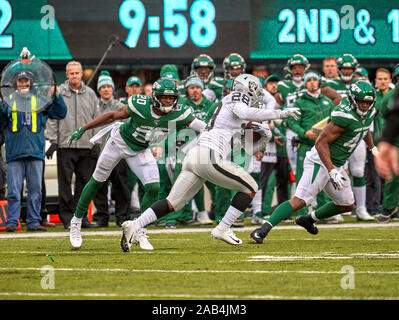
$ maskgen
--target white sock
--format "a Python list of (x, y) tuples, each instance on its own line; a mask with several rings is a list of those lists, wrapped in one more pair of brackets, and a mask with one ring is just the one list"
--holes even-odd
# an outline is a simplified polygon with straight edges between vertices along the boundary
[(353, 190), (354, 193), (356, 206), (357, 208), (366, 206), (366, 186), (356, 187), (354, 185)]
[(255, 216), (257, 212), (262, 212), (262, 191), (260, 188), (256, 193), (254, 197), (253, 198), (252, 202), (253, 216)]
[(133, 207), (140, 208), (140, 203), (138, 195), (136, 191), (134, 189), (131, 194), (131, 206)]
[(75, 216), (74, 215), (70, 222), (71, 223), (82, 223), (82, 219), (84, 218), (79, 218)]
[(152, 208), (147, 208), (140, 216), (140, 217), (135, 220), (135, 222), (140, 228), (144, 228), (146, 226), (157, 220), (157, 217), (155, 213)]
[(222, 230), (226, 230), (230, 228), (235, 221), (243, 212), (242, 212), (230, 205), (230, 206), (227, 211), (223, 218), (218, 225), (218, 229)]

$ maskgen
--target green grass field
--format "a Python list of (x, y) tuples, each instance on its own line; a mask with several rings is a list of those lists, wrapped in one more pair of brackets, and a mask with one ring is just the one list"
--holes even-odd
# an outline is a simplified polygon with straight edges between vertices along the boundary
[(84, 232), (82, 249), (75, 251), (71, 249), (67, 232), (59, 226), (44, 233), (27, 233), (23, 231), (12, 234), (0, 233), (0, 299), (89, 299), (192, 300), (313, 299), (317, 300), (332, 299), (399, 299), (399, 222), (393, 222), (384, 226), (373, 223), (345, 223), (337, 225), (320, 225), (318, 235), (312, 236), (303, 229), (292, 224), (284, 224), (272, 230), (262, 246), (249, 243), (249, 233), (255, 228), (246, 221), (246, 227), (235, 229), (236, 234), (243, 239), (243, 245), (235, 247), (210, 237), (210, 228), (196, 227), (172, 230), (150, 227), (148, 232), (155, 251), (144, 251), (134, 245), (131, 253), (123, 253), (119, 247), (120, 229), (114, 226)]

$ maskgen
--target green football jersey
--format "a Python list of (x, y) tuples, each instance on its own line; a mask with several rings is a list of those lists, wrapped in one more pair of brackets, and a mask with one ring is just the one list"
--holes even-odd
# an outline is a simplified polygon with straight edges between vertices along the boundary
[(351, 83), (347, 84), (345, 83), (340, 79), (325, 79), (322, 83), (322, 87), (326, 87), (327, 86), (333, 89), (339, 93), (343, 98), (346, 97), (347, 97), (347, 91), (352, 83), (356, 82), (357, 79), (353, 79)]
[(344, 165), (347, 160), (351, 155), (367, 133), (374, 119), (376, 112), (374, 107), (369, 111), (365, 117), (359, 116), (349, 103), (347, 99), (343, 99), (339, 105), (333, 109), (329, 118), (330, 121), (341, 127), (345, 128), (345, 131), (333, 142), (329, 146), (331, 159), (333, 164), (338, 167)]
[(149, 147), (149, 143), (156, 139), (160, 132), (164, 138), (173, 131), (171, 130), (179, 130), (186, 126), (193, 117), (191, 109), (184, 104), (178, 103), (176, 108), (173, 112), (160, 116), (154, 113), (152, 105), (152, 98), (144, 95), (134, 95), (128, 99), (128, 110), (130, 114), (130, 120), (120, 126), (120, 133), (123, 139), (130, 148), (135, 151), (140, 151)]
[(212, 105), (216, 104), (209, 100), (204, 96), (203, 95), (203, 99), (201, 103), (199, 104), (194, 103), (192, 100), (186, 97), (181, 99), (181, 103), (186, 105), (192, 109), (192, 112), (195, 118), (205, 121), (207, 117), (209, 110), (214, 106)]
[(298, 87), (294, 85), (293, 81), (289, 80), (283, 80), (278, 82), (277, 88), (277, 92), (279, 92), (283, 101), (284, 102), (283, 107), (293, 107), (294, 104), (297, 98), (303, 95), (304, 92), (306, 92), (304, 85), (302, 85)]
[(221, 77), (213, 77), (210, 81), (207, 86), (207, 89), (211, 90), (214, 92), (216, 99), (213, 101), (221, 101), (223, 97), (223, 89), (225, 84), (228, 81)]

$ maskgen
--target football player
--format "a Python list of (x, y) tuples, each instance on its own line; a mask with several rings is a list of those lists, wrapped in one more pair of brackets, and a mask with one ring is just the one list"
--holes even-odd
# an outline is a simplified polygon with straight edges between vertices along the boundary
[[(353, 178), (353, 189), (355, 196), (356, 206), (356, 210), (355, 212), (358, 220), (367, 221), (371, 221), (375, 219), (368, 213), (366, 206), (366, 195), (365, 168), (367, 153), (365, 142), (361, 142), (348, 160), (348, 166)], [(351, 84), (357, 81), (355, 74), (357, 68), (359, 68), (359, 64), (356, 58), (350, 54), (344, 54), (337, 59), (339, 79), (328, 79), (322, 83), (323, 87), (329, 87), (337, 91), (343, 98), (347, 96), (347, 91)]]
[[(310, 68), (310, 64), (307, 58), (300, 54), (295, 54), (288, 60), (285, 68), (288, 72), (290, 76), (290, 80), (282, 80), (278, 82), (277, 88), (277, 92), (274, 97), (276, 101), (282, 108), (293, 107), (296, 99), (304, 93), (305, 89), (303, 80), (305, 72)], [(287, 128), (288, 129), (283, 128), (282, 133), (286, 135), (286, 152), (294, 174), (296, 173), (296, 166), (297, 148), (293, 142), (297, 135), (291, 129)], [(294, 184), (293, 188), (295, 188)]]
[[(195, 195), (205, 182), (209, 181), (225, 188), (237, 191), (225, 215), (216, 228), (212, 229), (212, 236), (233, 245), (238, 245), (242, 243), (230, 228), (232, 224), (244, 211), (250, 203), (257, 190), (257, 183), (248, 172), (238, 165), (226, 160), (231, 150), (232, 140), (237, 132), (240, 133), (250, 120), (260, 122), (279, 118), (298, 117), (298, 109), (288, 108), (284, 110), (264, 110), (258, 108), (263, 92), (259, 79), (249, 74), (242, 74), (233, 81), (231, 93), (223, 98), (204, 132), (200, 135), (197, 145), (189, 150), (184, 159), (182, 170), (167, 198), (156, 202), (137, 219), (133, 221), (126, 221), (122, 226), (122, 236), (120, 242), (121, 250), (128, 253), (133, 242), (138, 242), (137, 238), (141, 229), (161, 217), (173, 211), (179, 210)], [(260, 139), (252, 144), (244, 144), (244, 147), (253, 146), (249, 152), (253, 153), (263, 148), (272, 135), (267, 127), (256, 126), (255, 131), (259, 133)], [(246, 140), (245, 135), (241, 138)]]
[(295, 193), (294, 197), (278, 206), (266, 223), (252, 232), (249, 237), (256, 243), (261, 243), (273, 227), (295, 211), (310, 205), (320, 191), (324, 190), (332, 200), (308, 215), (296, 217), (295, 223), (303, 227), (311, 234), (317, 234), (318, 230), (314, 223), (321, 219), (325, 219), (344, 212), (352, 211), (354, 207), (354, 198), (349, 177), (343, 167), (348, 158), (363, 139), (375, 157), (379, 153), (375, 146), (369, 128), (373, 121), (376, 112), (374, 106), (376, 98), (375, 88), (367, 81), (360, 80), (351, 85), (348, 91), (348, 100), (343, 100), (332, 112), (329, 119), (330, 121), (317, 138), (315, 146), (307, 153), (304, 163), (304, 171)]
[[(70, 225), (70, 242), (74, 248), (80, 248), (82, 243), (81, 230), (82, 216), (86, 211), (91, 201), (103, 184), (108, 178), (113, 169), (121, 159), (125, 159), (130, 168), (143, 184), (145, 192), (140, 208), (144, 210), (157, 200), (159, 188), (159, 174), (156, 161), (151, 151), (150, 144), (161, 132), (161, 136), (167, 136), (175, 124), (177, 130), (187, 126), (197, 131), (205, 128), (205, 122), (197, 119), (193, 116), (190, 108), (177, 102), (179, 96), (176, 82), (167, 78), (162, 78), (153, 83), (152, 97), (141, 95), (135, 95), (129, 98), (128, 105), (120, 107), (114, 111), (105, 113), (94, 119), (76, 131), (70, 138), (70, 142), (80, 139), (86, 130), (92, 129), (119, 120), (131, 118), (126, 122), (112, 125), (99, 132), (96, 138), (110, 131), (107, 141), (101, 152), (94, 172), (90, 180), (86, 185), (78, 202), (75, 213)], [(149, 250), (154, 249), (147, 239), (146, 230), (142, 228), (138, 231), (137, 242), (142, 249)]]
[(214, 102), (220, 101), (223, 97), (223, 90), (226, 85), (228, 80), (232, 80), (240, 74), (245, 73), (246, 67), (246, 63), (244, 59), (240, 54), (236, 53), (231, 53), (224, 58), (223, 63), (224, 77), (215, 77), (208, 85), (206, 90), (204, 90), (204, 95), (210, 100)]

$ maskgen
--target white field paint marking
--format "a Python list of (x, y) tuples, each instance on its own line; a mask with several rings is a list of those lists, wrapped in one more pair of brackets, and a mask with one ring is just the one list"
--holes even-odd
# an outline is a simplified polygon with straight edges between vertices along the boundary
[[(77, 272), (77, 271), (84, 272), (121, 272), (144, 273), (187, 273), (191, 274), (202, 273), (212, 273), (216, 274), (227, 273), (232, 273), (236, 274), (240, 273), (247, 274), (280, 274), (287, 273), (310, 274), (345, 274), (345, 272), (339, 271), (330, 271), (308, 270), (166, 270), (144, 269), (132, 269), (110, 268), (54, 268), (54, 271)], [(356, 271), (356, 274), (384, 274), (399, 275), (399, 271)], [(42, 268), (30, 267), (24, 267), (16, 268), (12, 267), (8, 268), (0, 268), (0, 270), (9, 271), (38, 271)]]
[(342, 296), (288, 296), (266, 295), (220, 295), (204, 294), (200, 295), (186, 294), (144, 294), (140, 293), (134, 294), (125, 294), (103, 293), (46, 293), (36, 292), (38, 293), (30, 292), (0, 292), (0, 296), (19, 296), (42, 297), (110, 297), (108, 298), (117, 297), (121, 297), (132, 298), (136, 297), (145, 298), (152, 298), (156, 297), (163, 298), (178, 298), (185, 299), (183, 298), (200, 299), (229, 299), (233, 300), (242, 299), (266, 299), (289, 300), (287, 299), (302, 300), (306, 299), (309, 300), (398, 300), (399, 297), (364, 297)]
[[(369, 239), (361, 238), (339, 238), (333, 239), (335, 238), (322, 239), (314, 237), (315, 238), (273, 238), (267, 238), (267, 242), (277, 241), (275, 242), (286, 241), (387, 241), (391, 242), (395, 241), (399, 241), (399, 238), (395, 239), (389, 238), (384, 239), (380, 238), (367, 238)], [(102, 239), (98, 238), (85, 238), (84, 241), (104, 241), (107, 237), (111, 240), (115, 239), (116, 236), (120, 238), (120, 234), (113, 236), (104, 236), (100, 235)], [(173, 238), (173, 241), (192, 241), (197, 240), (192, 238)], [(151, 238), (151, 241), (170, 241), (170, 238)], [(64, 236), (52, 239), (52, 241), (65, 241)], [(24, 241), (31, 241), (31, 238), (21, 238), (21, 237), (17, 240)], [(7, 240), (11, 237), (7, 237), (1, 238), (0, 236), (0, 240)], [(90, 236), (97, 236), (94, 234), (90, 234)]]
[[(385, 228), (399, 227), (399, 222), (391, 222), (386, 224), (370, 223), (347, 223), (331, 225), (318, 225), (318, 229), (344, 229)], [(0, 239), (25, 238), (60, 237), (69, 237), (69, 231), (64, 232), (52, 232), (24, 233), (0, 234)], [(170, 234), (193, 233), (211, 232), (212, 228), (188, 228), (166, 229), (155, 230), (151, 229), (147, 231), (147, 234)], [(121, 231), (86, 231), (82, 232), (82, 236), (121, 236)], [(286, 226), (277, 226), (272, 229), (274, 230), (302, 230), (306, 232), (303, 228), (295, 225), (290, 225)], [(253, 231), (256, 226), (252, 226), (250, 227), (245, 227), (234, 230), (237, 232), (242, 232)]]
[[(178, 254), (182, 255), (191, 254), (205, 254), (209, 255), (214, 254), (221, 255), (219, 254), (230, 255), (246, 255), (248, 254), (253, 255), (260, 254), (260, 256), (252, 256), (248, 258), (253, 258), (260, 257), (266, 252), (249, 252), (245, 251), (223, 252), (199, 251), (197, 252), (193, 251), (189, 252), (185, 251), (138, 251), (134, 252), (132, 251), (129, 255), (136, 254)], [(350, 253), (345, 255), (352, 256), (355, 258), (399, 258), (399, 251), (395, 251), (390, 253)], [(52, 253), (61, 254), (59, 255), (68, 254), (78, 255), (93, 254), (98, 255), (105, 254), (103, 255), (114, 254), (119, 255), (124, 253), (117, 251), (87, 251), (75, 250), (73, 251), (70, 250), (66, 251), (52, 251)], [(340, 257), (343, 255), (338, 253), (324, 252), (301, 252), (299, 256), (299, 254), (296, 250), (295, 252), (272, 252), (273, 256), (270, 257), (280, 257), (275, 255), (281, 254), (284, 255), (291, 254), (295, 257), (303, 257), (305, 255), (311, 256), (316, 254), (326, 256), (336, 256)], [(50, 250), (44, 250), (42, 251), (0, 251), (0, 254), (47, 254)], [(249, 261), (248, 259), (243, 261)]]
[(365, 259), (376, 258), (380, 258), (399, 259), (399, 254), (395, 253), (354, 253), (345, 255), (333, 254), (328, 254), (327, 253), (320, 255), (307, 255), (287, 256), (267, 255), (263, 255), (251, 256), (247, 259), (242, 261), (246, 262), (279, 261), (303, 260), (322, 259), (352, 259), (361, 258)]

